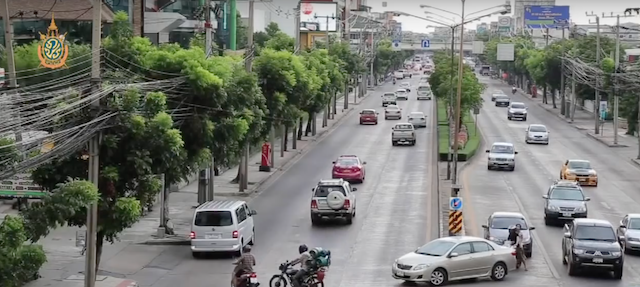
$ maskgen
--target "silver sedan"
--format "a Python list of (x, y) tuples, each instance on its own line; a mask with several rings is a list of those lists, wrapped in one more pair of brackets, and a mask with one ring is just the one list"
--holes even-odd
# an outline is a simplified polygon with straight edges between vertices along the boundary
[(436, 239), (412, 252), (402, 256), (395, 261), (392, 267), (392, 274), (393, 278), (410, 282), (425, 282), (435, 286), (445, 285), (450, 281), (484, 277), (489, 277), (496, 282), (504, 279), (510, 270), (515, 270), (516, 266), (515, 249), (502, 246), (482, 238), (465, 236), (453, 236)]

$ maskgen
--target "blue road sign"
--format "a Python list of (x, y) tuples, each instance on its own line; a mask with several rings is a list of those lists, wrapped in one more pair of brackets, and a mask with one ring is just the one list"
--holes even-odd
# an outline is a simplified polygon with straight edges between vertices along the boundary
[(524, 21), (525, 26), (532, 29), (537, 29), (548, 28), (553, 29), (567, 27), (570, 23), (570, 6), (525, 6)]
[(421, 47), (424, 48), (429, 48), (430, 46), (430, 40), (426, 39), (422, 39), (421, 43)]
[(392, 48), (395, 50), (400, 50), (401, 48), (401, 41), (395, 40), (392, 43)]
[(394, 29), (392, 35), (393, 40), (397, 41), (401, 41), (402, 39), (402, 27), (401, 23), (397, 23), (396, 25), (395, 23)]
[(451, 210), (458, 211), (462, 209), (463, 205), (463, 203), (462, 198), (458, 197), (451, 197), (450, 200), (450, 208)]

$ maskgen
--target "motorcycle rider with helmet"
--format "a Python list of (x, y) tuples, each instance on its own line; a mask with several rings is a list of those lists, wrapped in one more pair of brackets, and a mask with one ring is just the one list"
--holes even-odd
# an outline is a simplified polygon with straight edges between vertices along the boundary
[(313, 267), (313, 257), (308, 247), (304, 244), (299, 246), (299, 252), (300, 256), (296, 259), (290, 262), (289, 265), (292, 266), (298, 264), (302, 266), (293, 277), (292, 282), (293, 287), (301, 287), (302, 282), (304, 278)]
[(517, 90), (517, 89), (514, 85), (512, 88), (512, 93), (515, 94)]
[(247, 245), (242, 248), (243, 253), (239, 259), (234, 262), (235, 267), (233, 271), (232, 286), (241, 286), (242, 280), (242, 275), (253, 273), (253, 268), (256, 264), (256, 260), (251, 251), (251, 246)]

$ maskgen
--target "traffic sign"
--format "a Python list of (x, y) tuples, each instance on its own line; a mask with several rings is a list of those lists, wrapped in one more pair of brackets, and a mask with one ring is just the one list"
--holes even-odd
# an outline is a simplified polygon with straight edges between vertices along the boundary
[(429, 48), (430, 46), (430, 40), (426, 39), (422, 39), (421, 43), (421, 47), (424, 49)]
[(450, 208), (451, 210), (458, 211), (462, 209), (463, 205), (463, 203), (462, 198), (458, 197), (451, 197), (450, 200)]
[(394, 40), (392, 43), (392, 49), (395, 51), (400, 51), (401, 49), (401, 42), (397, 40)]

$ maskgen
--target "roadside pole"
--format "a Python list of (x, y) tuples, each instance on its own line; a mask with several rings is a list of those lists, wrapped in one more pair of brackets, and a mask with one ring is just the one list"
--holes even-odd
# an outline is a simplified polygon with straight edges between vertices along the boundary
[[(16, 90), (18, 86), (17, 81), (17, 75), (15, 65), (13, 42), (13, 24), (9, 10), (8, 3), (11, 0), (2, 0), (2, 7), (1, 7), (3, 22), (5, 29), (5, 47), (7, 55), (7, 62), (9, 77), (9, 97), (15, 100), (17, 106), (20, 102), (17, 98), (17, 92)], [(15, 116), (17, 123), (14, 133), (15, 138), (15, 142), (20, 153), (23, 158), (26, 156), (22, 147), (22, 129), (20, 109), (16, 109), (17, 111)]]
[[(600, 81), (599, 77), (596, 77), (596, 82), (594, 108), (594, 119), (595, 123), (594, 128), (594, 134), (600, 134), (600, 90), (599, 92), (600, 86)], [(587, 16), (595, 17), (595, 22), (597, 30), (596, 33), (596, 66), (599, 67), (601, 66), (600, 33), (600, 17), (592, 12), (593, 13), (586, 13), (586, 17)], [(589, 23), (593, 24), (590, 19)]]

